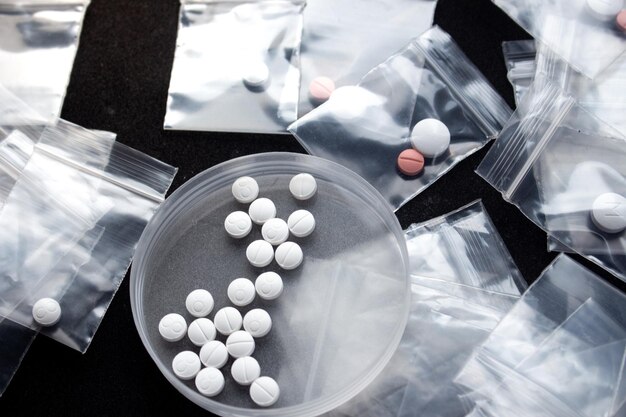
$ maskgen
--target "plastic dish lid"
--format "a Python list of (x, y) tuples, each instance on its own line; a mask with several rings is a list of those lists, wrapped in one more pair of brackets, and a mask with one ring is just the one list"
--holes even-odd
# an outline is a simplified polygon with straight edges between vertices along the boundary
[[(407, 321), (410, 297), (406, 244), (400, 225), (388, 204), (376, 190), (355, 173), (333, 162), (306, 155), (286, 153), (266, 153), (237, 158), (209, 169), (190, 180), (168, 198), (146, 228), (138, 246), (131, 274), (131, 302), (135, 322), (144, 345), (163, 374), (183, 395), (207, 410), (223, 416), (315, 416), (333, 409), (356, 395), (371, 382), (387, 363), (397, 347)], [(186, 294), (197, 288), (205, 288), (213, 294), (216, 305), (209, 318), (220, 308), (230, 305), (226, 293), (227, 286), (234, 278), (245, 277), (253, 280), (264, 271), (276, 271), (283, 279), (284, 291), (278, 299), (266, 302), (257, 297), (253, 303), (239, 310), (244, 313), (253, 308), (265, 308), (272, 317), (273, 327), (268, 335), (258, 340), (254, 355), (261, 367), (261, 375), (275, 378), (282, 392), (277, 404), (264, 410), (251, 401), (247, 387), (237, 385), (230, 375), (231, 358), (222, 370), (227, 380), (222, 394), (212, 398), (202, 396), (191, 381), (177, 379), (170, 368), (173, 357), (182, 350), (200, 351), (187, 338), (175, 343), (165, 342), (158, 333), (158, 322), (165, 314), (176, 312), (183, 315), (188, 323), (193, 319), (184, 307)], [(289, 238), (302, 246), (305, 261), (296, 270), (284, 271), (274, 261), (265, 268), (254, 268), (246, 260), (245, 249), (251, 241), (262, 238), (258, 225), (245, 239), (233, 239), (227, 235), (223, 227), (225, 216), (236, 210), (247, 210), (248, 205), (237, 203), (231, 193), (232, 182), (240, 176), (252, 176), (260, 185), (260, 197), (270, 198), (277, 205), (277, 217), (285, 219), (296, 209), (308, 209), (316, 218), (316, 230), (306, 238)], [(317, 178), (318, 192), (311, 200), (299, 201), (291, 196), (288, 186), (292, 176), (304, 171)]]

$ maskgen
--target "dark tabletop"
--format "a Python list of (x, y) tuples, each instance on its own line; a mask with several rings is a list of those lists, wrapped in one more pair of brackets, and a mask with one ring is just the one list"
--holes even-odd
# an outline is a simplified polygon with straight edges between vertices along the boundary
[[(62, 117), (86, 127), (117, 132), (119, 141), (180, 168), (172, 190), (209, 167), (232, 158), (248, 154), (272, 151), (304, 152), (295, 139), (286, 135), (253, 135), (249, 134), (166, 132), (162, 128), (175, 43), (179, 0), (93, 0), (88, 10)], [(127, 277), (112, 303), (88, 352), (83, 355), (46, 337), (36, 339), (11, 384), (0, 401), (0, 416), (141, 416), (164, 415), (205, 416), (209, 414), (183, 397), (163, 377), (141, 343), (132, 318)], [(473, 172), (485, 154), (486, 148), (464, 161), (397, 212), (402, 227), (441, 215), (481, 198), (524, 277), (531, 283), (557, 254), (546, 252), (546, 235)], [(435, 22), (452, 35), (461, 48), (513, 107), (512, 89), (507, 80), (501, 49), (501, 41), (525, 39), (530, 37), (488, 0), (439, 0)], [(618, 280), (577, 256), (576, 259), (624, 290), (626, 286)]]

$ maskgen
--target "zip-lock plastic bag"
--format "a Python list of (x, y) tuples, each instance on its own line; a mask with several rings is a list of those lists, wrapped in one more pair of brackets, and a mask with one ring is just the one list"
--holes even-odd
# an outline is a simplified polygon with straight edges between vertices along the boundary
[[(433, 399), (443, 400), (443, 393), (448, 394), (452, 380), (470, 356), (474, 348), (480, 345), (519, 298), (521, 283), (521, 276), (479, 201), (448, 214), (405, 230), (411, 263), (412, 297), (411, 310), (408, 323), (398, 349), (385, 369), (359, 396), (329, 414), (339, 416), (432, 416), (427, 410)], [(454, 239), (460, 248), (465, 247), (465, 253), (472, 253), (475, 264), (458, 264), (448, 242), (449, 232), (446, 228), (455, 231)], [(441, 256), (448, 256), (448, 265), (443, 258), (434, 264), (418, 262), (424, 257)], [(441, 250), (426, 253), (417, 251), (422, 245), (427, 249), (439, 246)], [(510, 293), (494, 292), (491, 288), (508, 289)], [(429, 243), (422, 241), (428, 236)]]
[(545, 44), (576, 69), (591, 78), (596, 77), (626, 51), (626, 38), (621, 30), (617, 28), (616, 19), (617, 15), (624, 7), (617, 2), (610, 2), (587, 0), (492, 0), (506, 13), (537, 40)]
[(518, 112), (513, 116), (479, 167), (477, 172), (499, 191), (507, 201), (518, 206), (523, 213), (561, 243), (602, 266), (622, 279), (626, 279), (626, 234), (620, 224), (626, 225), (626, 204), (622, 201), (626, 193), (626, 141), (619, 133), (595, 118), (558, 88), (546, 82), (536, 82), (527, 97), (534, 102), (523, 116)]
[(54, 121), (60, 113), (78, 45), (84, 15), (90, 0), (1, 0), (0, 5), (0, 82), (49, 122)]
[(271, 0), (249, 1), (227, 0), (181, 0), (180, 16), (175, 58), (171, 76), (164, 128), (178, 130), (225, 131), (269, 133), (285, 133), (287, 126), (297, 118), (297, 109), (300, 73), (298, 58), (302, 28), (302, 10), (305, 4), (305, 0)]
[(300, 101), (298, 113), (300, 117), (307, 113), (326, 99), (335, 87), (357, 84), (366, 73), (389, 57), (389, 54), (402, 48), (413, 39), (432, 26), (437, 0), (372, 0), (366, 1), (334, 0), (313, 0), (308, 2), (304, 12), (304, 27), (301, 51), (301, 70)]
[(481, 201), (477, 200), (455, 211), (419, 224), (410, 226), (405, 232), (410, 262), (410, 270), (412, 274), (430, 278), (443, 280), (477, 288), (508, 294), (520, 295), (528, 286), (521, 275), (485, 209)]
[[(483, 146), (497, 134), (512, 112), (503, 100), (493, 89), (485, 78), (461, 51), (449, 35), (439, 28), (434, 27), (412, 42), (408, 46), (368, 73), (357, 86), (343, 87), (336, 90), (327, 102), (292, 124), (289, 129), (310, 154), (328, 159), (348, 167), (371, 183), (388, 201), (393, 208), (397, 209), (421, 192), (460, 161)], [(416, 176), (405, 176), (398, 170), (397, 161), (401, 151), (411, 148), (410, 133), (415, 124), (426, 118), (438, 119), (446, 125), (451, 134), (450, 147), (436, 159), (426, 158), (423, 171)]]
[[(479, 349), (455, 380), (465, 392), (464, 398), (478, 404), (493, 398), (502, 402), (513, 401), (525, 392), (532, 393), (539, 406), (549, 409), (558, 402), (577, 413), (551, 414), (547, 412), (541, 415), (609, 416), (617, 411), (616, 395), (625, 381), (624, 366), (626, 342), (626, 296), (565, 255), (560, 255), (530, 288)], [(537, 415), (524, 411), (523, 404), (515, 404), (520, 407), (519, 415)], [(515, 389), (511, 388), (516, 381), (520, 383)]]
[(537, 57), (537, 72), (575, 98), (582, 107), (626, 136), (626, 98), (624, 92), (626, 92), (626, 54), (621, 55), (618, 59), (599, 76), (593, 80), (576, 71), (565, 62), (555, 53), (543, 45), (538, 48)]
[(507, 77), (514, 89), (514, 97), (517, 106), (520, 103), (522, 98), (529, 88), (534, 78), (536, 70), (535, 62), (536, 52), (535, 40), (521, 40), (519, 41), (507, 41), (502, 43), (503, 53), (507, 70)]
[[(73, 276), (63, 275), (66, 280), (54, 285), (62, 311), (61, 319), (57, 325), (39, 331), (83, 353), (87, 349), (103, 317), (129, 266), (137, 242), (145, 226), (163, 200), (176, 172), (176, 169), (124, 145), (99, 136), (90, 131), (68, 123), (63, 122), (46, 128), (23, 172), (39, 176), (49, 190), (63, 191), (72, 208), (80, 212), (104, 230), (88, 259)], [(31, 305), (24, 303), (8, 317), (28, 327), (36, 328), (29, 313)], [(87, 234), (82, 240), (90, 239)], [(68, 193), (68, 184), (72, 192)]]

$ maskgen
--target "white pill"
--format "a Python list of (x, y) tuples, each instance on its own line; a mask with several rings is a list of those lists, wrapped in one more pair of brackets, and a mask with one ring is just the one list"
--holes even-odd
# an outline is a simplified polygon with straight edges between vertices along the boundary
[(226, 231), (231, 237), (239, 239), (244, 237), (248, 235), (252, 229), (252, 222), (248, 214), (242, 211), (236, 211), (229, 214), (226, 218), (224, 222), (224, 226)]
[(252, 384), (250, 388), (250, 395), (253, 401), (258, 405), (262, 407), (268, 407), (274, 405), (277, 401), (280, 395), (280, 390), (276, 381), (272, 378), (264, 376), (256, 379)]
[(257, 294), (264, 300), (273, 300), (277, 298), (282, 294), (283, 290), (283, 283), (281, 277), (277, 273), (273, 272), (265, 272), (258, 276), (255, 282), (255, 286)]
[(259, 225), (263, 224), (270, 219), (276, 217), (276, 208), (274, 204), (270, 199), (266, 198), (258, 198), (250, 204), (248, 212), (249, 216), (254, 223)]
[(233, 333), (227, 338), (226, 342), (226, 346), (228, 351), (231, 356), (235, 358), (239, 358), (252, 355), (254, 351), (255, 347), (255, 343), (252, 335), (245, 331), (240, 330)]
[(185, 304), (187, 309), (192, 316), (197, 317), (206, 317), (212, 310), (214, 306), (214, 301), (212, 295), (207, 290), (201, 289), (196, 289), (189, 294), (186, 299)]
[(243, 319), (243, 326), (245, 330), (251, 335), (256, 338), (264, 337), (268, 334), (272, 327), (272, 321), (270, 315), (265, 310), (261, 309), (254, 309), (246, 313)]
[(626, 198), (616, 193), (604, 193), (597, 197), (594, 201), (592, 205), (591, 217), (595, 225), (601, 230), (608, 233), (618, 233), (626, 229)]
[(296, 199), (301, 200), (305, 200), (309, 199), (314, 196), (317, 190), (317, 184), (315, 178), (311, 175), (306, 173), (302, 173), (294, 176), (291, 180), (289, 184), (289, 188), (291, 193)]
[(238, 178), (233, 184), (232, 187), (232, 193), (234, 197), (238, 202), (243, 203), (249, 203), (253, 201), (258, 197), (259, 191), (259, 187), (257, 182), (253, 178), (246, 176)]
[(183, 339), (186, 333), (187, 329), (187, 325), (185, 320), (180, 314), (172, 313), (168, 314), (161, 319), (159, 323), (159, 332), (164, 339), (170, 342), (175, 342)]
[(249, 279), (243, 278), (237, 278), (230, 283), (227, 290), (227, 295), (231, 302), (237, 306), (246, 306), (252, 302), (256, 294), (255, 287), (253, 283)]
[(225, 365), (229, 357), (228, 352), (226, 347), (221, 341), (213, 340), (203, 345), (200, 351), (200, 357), (201, 361), (206, 367), (213, 368), (220, 368)]
[(303, 253), (299, 245), (293, 242), (286, 242), (277, 247), (275, 254), (276, 261), (280, 267), (286, 270), (291, 270), (296, 268), (302, 263), (303, 259)]
[(431, 118), (422, 120), (415, 125), (412, 130), (410, 139), (413, 147), (423, 155), (428, 158), (434, 158), (446, 152), (450, 144), (451, 135), (449, 130), (445, 124), (436, 119)]
[(236, 359), (233, 363), (231, 367), (231, 374), (234, 380), (238, 383), (242, 385), (249, 385), (260, 376), (260, 367), (257, 361), (253, 358), (248, 356)]
[(210, 341), (214, 340), (216, 336), (216, 330), (214, 325), (212, 321), (206, 318), (199, 318), (190, 323), (188, 330), (188, 336), (192, 343), (197, 346), (202, 346)]
[(595, 18), (602, 21), (609, 21), (615, 19), (616, 15), (621, 11), (624, 5), (622, 0), (587, 0), (587, 5), (588, 9)]
[(244, 70), (243, 77), (243, 81), (248, 87), (257, 88), (264, 86), (268, 82), (270, 74), (269, 69), (266, 64), (260, 61), (254, 61), (246, 64)]
[(195, 381), (196, 387), (201, 394), (210, 397), (215, 396), (222, 392), (225, 385), (225, 380), (221, 371), (215, 368), (208, 367), (201, 370), (197, 375)]
[(310, 212), (306, 210), (297, 210), (290, 215), (287, 222), (289, 230), (294, 236), (299, 237), (305, 237), (310, 235), (314, 230), (316, 225), (314, 216)]
[(184, 351), (177, 354), (174, 358), (172, 362), (172, 368), (174, 372), (177, 377), (183, 380), (189, 380), (194, 378), (199, 372), (201, 367), (201, 363), (199, 358), (197, 354), (191, 351)]
[(265, 241), (266, 241), (273, 245), (279, 245), (287, 240), (289, 236), (289, 228), (287, 224), (284, 220), (277, 218), (273, 218), (264, 223), (262, 227), (262, 235)]
[(249, 244), (246, 250), (246, 256), (248, 260), (253, 266), (258, 267), (264, 267), (270, 264), (274, 257), (274, 251), (273, 247), (270, 243), (263, 240), (256, 240)]
[(41, 298), (33, 305), (32, 310), (32, 316), (36, 323), (42, 326), (47, 327), (55, 325), (60, 320), (61, 314), (61, 308), (59, 304), (56, 300), (49, 298)]
[(242, 325), (242, 317), (239, 311), (232, 307), (224, 307), (217, 312), (215, 316), (213, 321), (217, 331), (222, 334), (227, 336), (231, 334), (236, 331), (240, 330)]

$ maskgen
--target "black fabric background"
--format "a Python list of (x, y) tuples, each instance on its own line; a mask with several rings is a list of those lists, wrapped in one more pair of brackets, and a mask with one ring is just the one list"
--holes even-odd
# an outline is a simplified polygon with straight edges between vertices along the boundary
[[(292, 136), (273, 136), (244, 134), (165, 132), (162, 127), (175, 44), (178, 14), (178, 0), (93, 0), (86, 17), (80, 45), (62, 115), (66, 119), (86, 127), (117, 132), (119, 141), (180, 168), (172, 190), (209, 167), (232, 158), (248, 154), (271, 151), (304, 152)], [(141, 416), (164, 415), (205, 416), (209, 414), (186, 399), (170, 386), (147, 354), (137, 334), (131, 313), (127, 276), (114, 300), (88, 352), (83, 355), (42, 336), (36, 339), (11, 384), (0, 401), (0, 416)], [(481, 198), (522, 273), (529, 282), (533, 281), (556, 255), (546, 252), (546, 235), (524, 217), (517, 209), (503, 201), (499, 194), (473, 172), (485, 153), (484, 149), (464, 161), (397, 213), (402, 227), (449, 212), (476, 199)], [(439, 0), (435, 21), (455, 39), (462, 49), (513, 107), (512, 89), (507, 80), (501, 50), (501, 41), (530, 37), (488, 0)], [(575, 257), (623, 290), (626, 286), (598, 268)]]

